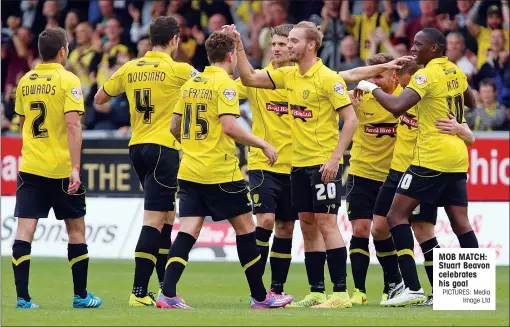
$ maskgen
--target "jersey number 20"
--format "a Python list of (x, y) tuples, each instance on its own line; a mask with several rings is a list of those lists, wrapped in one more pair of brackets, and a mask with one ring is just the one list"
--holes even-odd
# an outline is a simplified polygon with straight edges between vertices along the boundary
[(43, 128), (42, 125), (44, 124), (47, 114), (47, 109), (45, 103), (41, 101), (30, 102), (30, 110), (39, 110), (40, 112), (35, 118), (32, 123), (32, 133), (34, 138), (46, 138), (48, 137), (48, 133), (47, 129)]
[(316, 194), (318, 202), (319, 201), (329, 199), (331, 200), (336, 198), (336, 185), (333, 183), (329, 183), (325, 185), (323, 184), (316, 184), (315, 187), (317, 190), (317, 194)]
[(151, 114), (154, 113), (154, 107), (151, 103), (151, 89), (145, 89), (141, 90), (137, 88), (134, 92), (136, 108), (136, 112), (143, 113), (143, 124), (151, 124)]
[(191, 124), (193, 120), (193, 116), (195, 116), (194, 119), (196, 125), (200, 128), (195, 134), (195, 140), (202, 140), (206, 139), (208, 135), (209, 125), (208, 121), (204, 117), (200, 117), (200, 113), (205, 113), (207, 110), (207, 104), (196, 104), (195, 114), (193, 114), (193, 107), (191, 103), (186, 103), (184, 113), (184, 123), (182, 135), (182, 139), (189, 139), (191, 132)]

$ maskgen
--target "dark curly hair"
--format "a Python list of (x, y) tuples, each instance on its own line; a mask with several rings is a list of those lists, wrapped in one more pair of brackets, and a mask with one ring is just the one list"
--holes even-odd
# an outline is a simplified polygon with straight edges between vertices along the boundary
[(211, 64), (225, 61), (227, 54), (235, 51), (235, 44), (236, 42), (234, 38), (230, 33), (218, 31), (211, 34), (206, 41), (205, 46), (209, 61)]

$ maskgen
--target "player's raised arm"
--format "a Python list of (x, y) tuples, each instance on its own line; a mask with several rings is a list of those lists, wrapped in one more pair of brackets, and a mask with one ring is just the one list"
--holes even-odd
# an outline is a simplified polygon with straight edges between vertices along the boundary
[(392, 61), (387, 63), (370, 66), (363, 67), (359, 67), (345, 71), (338, 72), (339, 75), (344, 79), (346, 83), (356, 83), (362, 80), (366, 80), (374, 77), (388, 70), (396, 69), (400, 69), (403, 63), (413, 60), (412, 56), (402, 56), (404, 57), (397, 58)]
[(255, 71), (252, 67), (247, 58), (241, 38), (239, 32), (236, 31), (234, 24), (229, 26), (223, 26), (223, 31), (228, 33), (232, 33), (236, 41), (237, 61), (237, 67), (239, 71), (241, 81), (245, 86), (258, 88), (273, 89), (277, 88), (277, 85), (272, 81), (267, 72), (263, 71)]

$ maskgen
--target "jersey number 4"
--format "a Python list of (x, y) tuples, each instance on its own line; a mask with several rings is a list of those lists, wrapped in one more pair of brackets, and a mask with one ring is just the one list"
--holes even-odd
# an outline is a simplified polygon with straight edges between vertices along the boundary
[[(462, 125), (463, 119), (463, 99), (461, 94), (457, 94), (453, 97), (449, 96), (446, 98), (447, 104), (451, 114), (455, 116), (458, 123)], [(455, 112), (453, 112), (453, 109), (455, 109)]]
[(47, 109), (45, 103), (41, 101), (30, 102), (30, 110), (37, 110), (41, 112), (35, 117), (35, 118), (32, 123), (32, 133), (34, 138), (46, 138), (48, 137), (48, 133), (47, 129), (43, 128), (42, 125), (44, 124), (47, 114)]
[[(203, 140), (207, 138), (209, 129), (209, 125), (208, 121), (204, 117), (200, 117), (200, 113), (205, 113), (207, 110), (207, 104), (196, 104), (196, 108), (194, 118), (195, 124), (201, 129), (195, 132), (195, 140)], [(191, 103), (186, 103), (184, 113), (184, 123), (182, 137), (184, 139), (189, 139), (191, 132), (191, 125), (193, 118), (193, 107)]]
[(134, 92), (136, 108), (136, 111), (143, 114), (143, 124), (151, 124), (151, 116), (154, 111), (154, 107), (151, 103), (151, 89), (135, 89)]

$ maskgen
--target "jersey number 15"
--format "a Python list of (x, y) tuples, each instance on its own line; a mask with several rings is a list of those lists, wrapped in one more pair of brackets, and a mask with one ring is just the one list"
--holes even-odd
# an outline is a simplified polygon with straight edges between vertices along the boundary
[(196, 104), (195, 109), (197, 110), (193, 110), (193, 105), (190, 103), (185, 103), (184, 118), (184, 122), (182, 136), (183, 139), (190, 139), (192, 120), (200, 128), (195, 134), (195, 140), (203, 140), (207, 138), (209, 129), (209, 124), (206, 118), (200, 116), (201, 113), (207, 112), (207, 104)]

